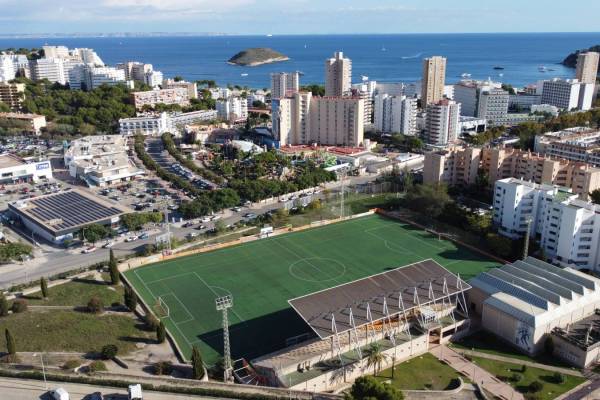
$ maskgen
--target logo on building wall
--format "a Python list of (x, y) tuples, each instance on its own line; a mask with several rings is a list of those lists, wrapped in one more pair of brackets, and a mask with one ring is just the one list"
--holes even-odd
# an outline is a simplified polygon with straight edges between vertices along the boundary
[(529, 325), (519, 322), (515, 334), (515, 344), (521, 348), (527, 351), (531, 351), (533, 344), (533, 334), (532, 329)]
[(44, 162), (46, 163), (38, 163), (36, 166), (36, 170), (39, 170), (48, 169), (50, 165), (48, 162)]

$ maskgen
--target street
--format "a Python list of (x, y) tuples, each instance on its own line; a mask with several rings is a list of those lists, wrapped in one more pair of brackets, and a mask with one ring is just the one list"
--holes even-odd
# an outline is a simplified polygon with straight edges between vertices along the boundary
[[(38, 280), (42, 277), (52, 276), (79, 268), (89, 266), (109, 259), (109, 250), (101, 247), (103, 243), (98, 242), (96, 251), (86, 254), (81, 253), (82, 248), (72, 249), (56, 249), (48, 250), (46, 245), (41, 255), (37, 255), (35, 259), (21, 264), (12, 264), (0, 266), (0, 289), (6, 289), (14, 285)], [(256, 203), (249, 207), (243, 207), (240, 212), (225, 211), (222, 221), (227, 225), (239, 222), (245, 213), (250, 212), (259, 215), (278, 208), (283, 207), (283, 203), (275, 202), (267, 204)], [(122, 257), (126, 255), (135, 253), (136, 249), (141, 249), (145, 244), (155, 244), (156, 233), (151, 235), (148, 239), (130, 242), (118, 241), (112, 249), (117, 257)], [(175, 238), (184, 239), (190, 232), (199, 232), (194, 228), (199, 224), (197, 223), (192, 227), (185, 228), (172, 225), (170, 229)], [(374, 180), (378, 176), (370, 175), (359, 177), (351, 177), (346, 180), (345, 185), (360, 184)], [(340, 182), (328, 185), (334, 191), (339, 190)], [(212, 222), (204, 223), (209, 229), (213, 227)]]
[[(53, 400), (47, 391), (62, 387), (69, 393), (71, 400), (87, 399), (91, 393), (99, 392), (104, 395), (104, 399), (127, 400), (127, 390), (120, 388), (99, 387), (90, 385), (53, 382), (48, 382), (48, 390), (45, 388), (44, 381), (6, 378), (1, 377), (0, 380), (0, 398), (3, 400)], [(186, 395), (181, 395), (157, 392), (144, 391), (143, 395), (145, 400), (174, 400), (197, 399), (208, 399), (205, 397)], [(216, 399), (212, 397), (209, 399)]]

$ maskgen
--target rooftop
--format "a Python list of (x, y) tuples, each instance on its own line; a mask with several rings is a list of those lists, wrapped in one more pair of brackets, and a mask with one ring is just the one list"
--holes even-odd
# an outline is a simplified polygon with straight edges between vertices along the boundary
[(576, 309), (582, 309), (590, 304), (599, 302), (600, 296), (600, 280), (570, 268), (563, 269), (531, 257), (523, 260), (481, 273), (469, 282), (472, 286), (486, 293), (490, 296), (484, 303), (492, 306), (512, 316), (533, 326), (540, 326)]
[(15, 212), (35, 221), (51, 233), (56, 234), (66, 231), (72, 231), (89, 224), (115, 219), (130, 210), (96, 197), (89, 193), (82, 190), (75, 189), (57, 193), (40, 196), (29, 199), (17, 201), (9, 204), (9, 208)]
[(357, 327), (388, 317), (384, 310), (386, 306), (390, 316), (403, 313), (420, 306), (423, 306), (468, 289), (469, 285), (433, 260), (429, 259), (348, 283), (293, 299), (288, 302), (322, 340), (338, 333), (342, 333), (351, 330), (350, 315), (354, 317), (354, 323)]
[(14, 155), (10, 154), (0, 154), (0, 168), (8, 168), (16, 166), (25, 164), (25, 162), (20, 158)]

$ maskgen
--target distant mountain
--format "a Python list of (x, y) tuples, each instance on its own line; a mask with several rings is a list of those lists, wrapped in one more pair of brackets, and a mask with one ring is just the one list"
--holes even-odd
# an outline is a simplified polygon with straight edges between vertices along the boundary
[(577, 58), (579, 53), (590, 51), (596, 52), (600, 52), (600, 45), (595, 45), (597, 46), (593, 46), (588, 49), (580, 50), (578, 50), (570, 54), (560, 63), (570, 68), (576, 68)]
[(289, 57), (270, 48), (249, 48), (238, 53), (228, 60), (228, 63), (243, 66), (255, 66), (289, 60)]

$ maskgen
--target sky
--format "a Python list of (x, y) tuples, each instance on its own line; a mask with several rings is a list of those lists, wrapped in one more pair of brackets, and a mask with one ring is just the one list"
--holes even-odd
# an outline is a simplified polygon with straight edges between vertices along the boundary
[(71, 33), (158, 32), (185, 32), (239, 34), (323, 34), (347, 33), (415, 33), (518, 32), (600, 32), (600, 0), (426, 0), (181, 0), (0, 0), (0, 34)]

